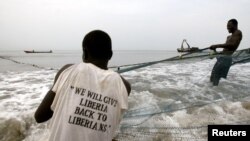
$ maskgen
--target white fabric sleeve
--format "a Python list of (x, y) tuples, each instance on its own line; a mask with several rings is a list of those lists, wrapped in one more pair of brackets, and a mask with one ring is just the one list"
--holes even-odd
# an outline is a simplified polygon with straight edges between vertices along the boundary
[(59, 85), (61, 84), (62, 80), (62, 74), (60, 74), (55, 84), (53, 85), (52, 90), (54, 93), (55, 91), (55, 96), (52, 104), (50, 108), (52, 108), (50, 109), (54, 111), (55, 108), (58, 101), (59, 96), (58, 91), (60, 86)]
[(120, 96), (121, 108), (124, 109), (128, 109), (128, 93), (124, 83), (122, 80), (122, 78), (119, 84), (120, 86), (119, 85), (120, 91)]

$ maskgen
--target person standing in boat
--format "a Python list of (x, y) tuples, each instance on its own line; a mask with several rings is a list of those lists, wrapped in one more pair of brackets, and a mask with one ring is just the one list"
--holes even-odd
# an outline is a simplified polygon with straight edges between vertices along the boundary
[(113, 138), (121, 120), (123, 112), (128, 108), (128, 96), (131, 90), (130, 83), (117, 73), (108, 69), (108, 63), (112, 56), (112, 52), (111, 39), (108, 34), (100, 30), (95, 30), (90, 32), (84, 37), (82, 45), (83, 53), (83, 62), (78, 64), (64, 66), (57, 74), (55, 78), (54, 84), (45, 97), (35, 113), (35, 120), (39, 123), (46, 121), (52, 118), (50, 122), (50, 132), (49, 141), (111, 141)]
[(237, 49), (242, 39), (242, 33), (238, 28), (238, 21), (235, 19), (230, 19), (227, 24), (227, 29), (229, 33), (231, 33), (232, 34), (228, 36), (226, 42), (223, 44), (219, 44), (211, 45), (210, 48), (211, 50), (215, 50), (218, 48), (223, 48), (222, 52), (222, 56), (217, 57), (217, 61), (215, 64), (211, 73), (210, 80), (213, 84), (215, 86), (217, 86), (221, 77), (226, 78), (229, 70), (231, 66), (232, 62), (232, 56), (231, 56)]
[(184, 39), (181, 45), (181, 51), (182, 49), (184, 52), (185, 47), (184, 49), (184, 44), (185, 42), (187, 46), (187, 50), (190, 50), (190, 45), (188, 44), (186, 39)]

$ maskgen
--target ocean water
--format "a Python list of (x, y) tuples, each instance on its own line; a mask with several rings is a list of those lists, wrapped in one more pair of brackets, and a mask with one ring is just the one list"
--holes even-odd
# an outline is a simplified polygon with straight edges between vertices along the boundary
[[(120, 74), (127, 79), (132, 85), (132, 90), (129, 99), (129, 108), (122, 121), (116, 137), (118, 140), (137, 141), (160, 141), (183, 140), (207, 140), (207, 125), (216, 124), (250, 124), (250, 63), (237, 64), (231, 67), (227, 79), (221, 79), (219, 86), (212, 86), (209, 80), (210, 74), (216, 59), (214, 58), (209, 59), (199, 58), (194, 59), (164, 62)], [(81, 61), (81, 51), (56, 51), (51, 54), (26, 54), (21, 51), (2, 51), (0, 54), (0, 87), (0, 141), (45, 141), (48, 134), (48, 122), (37, 124), (33, 118), (34, 112), (47, 92), (50, 88), (57, 70), (65, 64), (70, 63), (77, 63)], [(174, 51), (115, 51), (109, 66), (116, 66), (160, 60), (172, 57), (178, 54)]]
[[(4, 66), (0, 68), (0, 71), (5, 71), (3, 70), (10, 71), (10, 70), (17, 71), (19, 70), (15, 68), (20, 64), (23, 66), (18, 68), (21, 70), (29, 70), (33, 69), (37, 66), (38, 68), (51, 69), (56, 69), (60, 68), (64, 65), (67, 64), (78, 63), (82, 61), (82, 51), (80, 50), (75, 50), (69, 51), (61, 50), (57, 51), (57, 50), (52, 53), (27, 54), (22, 51), (1, 51), (0, 56), (5, 59), (9, 59), (16, 64), (9, 64), (9, 62), (3, 62), (1, 63), (5, 65)], [(111, 67), (123, 65), (141, 63), (151, 61), (156, 61), (162, 59), (163, 59), (177, 55), (177, 51), (152, 51), (148, 50), (142, 51), (137, 51), (123, 50), (121, 51), (113, 51), (113, 55), (112, 58), (109, 63), (109, 67)], [(33, 66), (31, 65), (35, 65), (35, 67)]]

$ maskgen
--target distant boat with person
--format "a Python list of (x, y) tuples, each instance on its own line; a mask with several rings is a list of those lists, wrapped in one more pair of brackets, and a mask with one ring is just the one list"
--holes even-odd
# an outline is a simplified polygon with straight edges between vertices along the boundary
[(28, 53), (52, 53), (52, 50), (46, 51), (41, 51), (29, 50), (30, 51), (26, 50), (23, 52)]
[[(184, 39), (181, 45), (181, 48), (178, 48), (177, 51), (180, 52), (194, 52), (199, 51), (199, 48), (197, 47), (189, 47), (191, 46), (187, 43), (186, 39)], [(184, 48), (184, 43), (186, 43), (188, 47), (186, 48)]]

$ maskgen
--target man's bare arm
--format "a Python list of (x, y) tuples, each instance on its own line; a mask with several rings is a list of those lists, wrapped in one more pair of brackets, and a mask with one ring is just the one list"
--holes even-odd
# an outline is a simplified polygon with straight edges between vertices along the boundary
[[(50, 107), (53, 102), (55, 96), (55, 92), (54, 92), (50, 89), (47, 93), (45, 97), (41, 103), (36, 111), (34, 116), (37, 123), (39, 123), (44, 122), (48, 120), (53, 116), (53, 112)], [(60, 69), (56, 75), (54, 81), (54, 83), (53, 86), (57, 80), (59, 76), (64, 70), (72, 65), (73, 64), (69, 64), (67, 65), (66, 65)]]
[(239, 31), (237, 31), (233, 34), (227, 39), (226, 43), (222, 44), (217, 44), (210, 46), (210, 49), (222, 48), (229, 49), (233, 49), (238, 47), (242, 39), (242, 35), (241, 31), (237, 30)]
[(121, 76), (122, 79), (125, 86), (127, 90), (128, 94), (129, 95), (131, 91), (131, 87), (130, 83)]
[(53, 111), (50, 108), (51, 105), (54, 99), (55, 95), (55, 93), (51, 90), (49, 90), (41, 103), (36, 111), (34, 116), (37, 123), (41, 123), (46, 121), (50, 119), (53, 115)]

